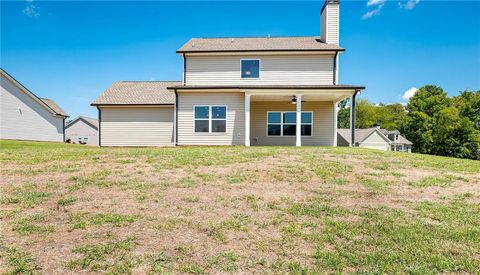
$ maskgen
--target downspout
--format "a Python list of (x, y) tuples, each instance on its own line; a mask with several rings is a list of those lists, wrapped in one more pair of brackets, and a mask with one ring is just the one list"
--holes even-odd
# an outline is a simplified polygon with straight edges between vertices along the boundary
[(66, 142), (65, 127), (65, 125), (66, 117), (63, 117), (63, 142)]
[(98, 112), (98, 142), (100, 148), (101, 146), (101, 110), (99, 106), (97, 106)]
[(333, 84), (336, 85), (337, 85), (337, 76), (338, 78), (337, 73), (338, 75), (337, 68), (337, 61), (338, 51), (336, 51), (334, 56), (333, 65)]
[(186, 84), (186, 57), (184, 52), (183, 54), (183, 86), (187, 85)]

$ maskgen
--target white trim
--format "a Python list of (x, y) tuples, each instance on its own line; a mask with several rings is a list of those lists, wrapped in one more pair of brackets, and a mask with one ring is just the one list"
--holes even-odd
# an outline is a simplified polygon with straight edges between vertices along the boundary
[[(245, 59), (240, 59), (240, 78), (241, 80), (246, 79), (261, 79), (261, 63), (262, 63), (260, 58), (247, 58)], [(259, 62), (259, 76), (255, 78), (256, 77), (243, 78), (242, 75), (242, 61), (250, 61), (254, 60), (258, 60)]]
[(245, 131), (244, 129), (245, 137), (245, 146), (250, 146), (250, 107), (251, 95), (249, 94), (245, 94), (244, 106), (245, 110)]
[(177, 101), (178, 97), (175, 93), (174, 102), (174, 106), (173, 121), (174, 119), (173, 128), (173, 145), (176, 146), (178, 141), (177, 138)]
[[(284, 136), (283, 133), (283, 124), (284, 126), (283, 119), (283, 114), (286, 113), (296, 113), (296, 111), (267, 111), (266, 120), (266, 137), (277, 138), (281, 138), (286, 137), (288, 138), (295, 137), (295, 135), (290, 135)], [(314, 119), (313, 115), (313, 111), (303, 111), (300, 113), (310, 113), (311, 115), (311, 123), (306, 123), (302, 122), (301, 125), (310, 125), (311, 127), (311, 135), (303, 135), (300, 137), (305, 138), (313, 137), (314, 135), (314, 124), (313, 119)], [(279, 125), (280, 127), (280, 135), (269, 135), (268, 132), (268, 124), (273, 125)], [(268, 123), (268, 114), (270, 113), (280, 113), (280, 123), (272, 123)], [(296, 123), (287, 123), (286, 125), (296, 125)]]
[[(203, 105), (193, 105), (193, 129), (192, 129), (194, 134), (207, 134), (220, 135), (224, 135), (227, 133), (228, 119), (228, 106), (226, 105), (220, 105), (216, 104), (212, 105), (205, 105), (201, 104)], [(208, 125), (209, 131), (207, 132), (196, 132), (195, 129), (195, 122), (196, 120), (201, 120), (208, 121)], [(223, 120), (225, 120), (225, 132), (212, 132), (212, 121), (214, 120), (218, 121)], [(225, 107), (225, 118), (217, 119), (212, 118), (212, 107)], [(199, 118), (197, 119), (195, 116), (195, 108), (198, 107), (208, 107), (208, 118)]]
[(301, 127), (302, 123), (301, 119), (302, 111), (302, 95), (300, 94), (298, 95), (296, 95), (296, 146), (301, 146)]
[(334, 114), (334, 128), (333, 145), (335, 147), (337, 147), (338, 142), (337, 138), (338, 140), (338, 102), (333, 102), (334, 106), (333, 110)]

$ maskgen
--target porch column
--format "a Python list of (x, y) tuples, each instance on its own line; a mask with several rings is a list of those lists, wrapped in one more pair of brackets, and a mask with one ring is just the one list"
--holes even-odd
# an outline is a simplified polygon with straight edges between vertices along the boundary
[(245, 94), (245, 101), (244, 105), (245, 109), (245, 128), (244, 133), (245, 131), (245, 146), (250, 146), (250, 101), (251, 95), (249, 94)]
[(353, 95), (351, 97), (350, 119), (350, 128), (351, 136), (350, 143), (350, 147), (355, 146), (355, 106), (355, 99), (358, 92), (356, 90)]
[(334, 131), (333, 141), (333, 146), (335, 147), (337, 146), (337, 142), (338, 124), (338, 102), (334, 102), (333, 112), (334, 118), (334, 123), (333, 127)]
[(302, 95), (296, 95), (296, 146), (301, 146), (301, 115), (302, 107), (301, 109), (302, 101)]

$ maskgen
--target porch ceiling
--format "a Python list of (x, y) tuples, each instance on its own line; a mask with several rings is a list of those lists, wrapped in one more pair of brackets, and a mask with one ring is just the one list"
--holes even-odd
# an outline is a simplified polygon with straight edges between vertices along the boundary
[[(336, 102), (342, 100), (351, 96), (352, 94), (351, 92), (347, 93), (341, 93), (337, 92), (335, 93), (312, 93), (308, 94), (302, 93), (302, 101), (308, 102), (309, 101), (323, 101)], [(259, 94), (251, 93), (251, 101), (291, 101), (292, 97), (297, 94), (293, 92), (289, 94), (277, 94), (275, 95)]]

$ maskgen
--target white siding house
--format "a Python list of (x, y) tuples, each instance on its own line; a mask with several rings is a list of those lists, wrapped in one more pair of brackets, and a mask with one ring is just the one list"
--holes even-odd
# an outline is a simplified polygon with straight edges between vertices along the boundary
[[(327, 0), (321, 12), (322, 32), (320, 36), (286, 37), (240, 37), (218, 38), (192, 38), (176, 51), (184, 60), (183, 80), (176, 82), (159, 81), (119, 82), (115, 83), (96, 99), (91, 105), (98, 107), (100, 120), (100, 146), (212, 145), (288, 145), (337, 146), (337, 106), (340, 101), (350, 97), (353, 103), (362, 86), (338, 84), (338, 56), (345, 50), (339, 46), (339, 0)], [(351, 106), (354, 115), (355, 104)]]
[(99, 146), (98, 139), (98, 120), (88, 117), (80, 116), (67, 123), (65, 127), (65, 139), (68, 143), (69, 140), (71, 143), (84, 144), (91, 146)]
[(389, 151), (391, 146), (391, 142), (388, 137), (384, 135), (380, 129), (376, 127), (371, 128), (363, 129), (355, 129), (355, 142), (351, 143), (351, 134), (350, 129), (338, 129), (338, 146), (347, 146), (351, 145), (361, 147), (365, 148), (381, 150), (385, 151)]
[(47, 141), (64, 142), (64, 124), (65, 118), (69, 116), (57, 105), (51, 100), (38, 97), (2, 69), (0, 70), (1, 78), (0, 100), (1, 104), (0, 119), (0, 139), (28, 140), (41, 141)]

